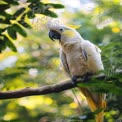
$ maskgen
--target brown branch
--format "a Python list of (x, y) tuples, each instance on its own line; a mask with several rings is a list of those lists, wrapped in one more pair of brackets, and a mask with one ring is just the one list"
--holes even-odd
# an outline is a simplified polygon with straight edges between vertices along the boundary
[[(77, 85), (72, 84), (72, 81), (70, 80), (66, 80), (68, 81), (61, 82), (53, 85), (49, 85), (36, 88), (33, 88), (27, 87), (23, 89), (17, 90), (12, 91), (0, 92), (0, 98), (1, 100), (6, 99), (19, 98), (27, 96), (42, 95), (48, 94), (61, 92), (72, 88), (77, 87)], [(100, 80), (105, 79), (105, 75), (98, 75), (93, 77), (97, 78), (96, 79)], [(117, 71), (119, 72), (115, 72), (121, 74), (122, 74), (122, 71)]]

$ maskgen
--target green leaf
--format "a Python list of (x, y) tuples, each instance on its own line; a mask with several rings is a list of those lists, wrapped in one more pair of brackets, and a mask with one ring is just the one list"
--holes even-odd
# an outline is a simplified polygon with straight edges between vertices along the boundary
[(11, 38), (15, 40), (17, 37), (16, 31), (13, 29), (13, 26), (11, 26), (7, 28), (7, 30), (8, 34), (12, 37)]
[(15, 24), (13, 26), (14, 31), (15, 30), (20, 34), (25, 37), (27, 37), (27, 34), (24, 29), (22, 29), (19, 25)]
[(79, 83), (78, 86), (85, 88), (89, 88), (87, 87), (92, 88), (94, 88), (94, 91), (92, 92), (102, 92), (100, 93), (105, 92), (109, 93), (108, 92), (118, 95), (121, 95), (122, 91), (121, 87), (117, 85), (116, 86), (116, 81), (110, 82), (110, 83), (106, 81), (104, 83), (104, 80), (99, 81), (101, 80), (95, 80), (94, 78), (94, 80), (87, 83)]
[(56, 9), (60, 9), (64, 8), (64, 5), (60, 4), (59, 4), (47, 3), (49, 4), (45, 4), (43, 5), (49, 6)]
[(16, 1), (18, 0), (3, 0), (9, 4), (15, 5), (19, 5), (20, 4)]
[(0, 4), (0, 11), (3, 11), (9, 8), (10, 6), (7, 4)]
[(10, 19), (4, 19), (6, 20), (0, 19), (0, 23), (7, 24), (11, 24), (9, 20)]
[(22, 19), (19, 21), (18, 22), (25, 27), (30, 29), (31, 27), (28, 23), (23, 20), (25, 19)]
[(54, 17), (54, 18), (58, 17), (57, 14), (52, 11), (48, 10), (47, 10), (43, 13), (41, 13), (47, 16)]
[(5, 27), (4, 29), (0, 29), (0, 33), (1, 33), (5, 31)]
[(0, 18), (0, 23), (4, 23), (4, 19), (2, 18)]
[(39, 10), (41, 14), (41, 10), (42, 12), (44, 8), (45, 10), (44, 4), (41, 2), (34, 2), (36, 3), (31, 3), (28, 7), (30, 8), (33, 13), (38, 13)]
[(54, 4), (50, 3), (48, 4), (44, 4), (41, 2), (37, 3), (33, 3), (29, 5), (29, 7), (31, 10), (28, 14), (28, 16), (29, 18), (33, 16), (35, 14), (44, 14), (44, 15), (56, 18), (57, 16), (58, 15), (54, 12), (49, 10), (49, 8), (53, 8), (57, 9), (64, 8), (64, 6), (60, 4)]
[(0, 54), (1, 52), (1, 51), (5, 49), (6, 48), (6, 44), (5, 41), (0, 39)]
[(16, 46), (5, 36), (4, 35), (4, 40), (6, 44), (6, 46), (8, 46), (12, 51), (17, 52)]
[(27, 2), (40, 2), (40, 0), (35, 0), (37, 1), (33, 0), (27, 0)]
[(28, 18), (31, 19), (35, 17), (34, 13), (31, 11), (30, 10), (27, 14)]
[(2, 11), (1, 10), (0, 15), (6, 17), (4, 18), (9, 19), (13, 16), (12, 15), (5, 12), (6, 11)]
[(11, 19), (15, 19), (25, 11), (25, 8), (22, 8), (20, 9), (13, 14), (13, 18)]

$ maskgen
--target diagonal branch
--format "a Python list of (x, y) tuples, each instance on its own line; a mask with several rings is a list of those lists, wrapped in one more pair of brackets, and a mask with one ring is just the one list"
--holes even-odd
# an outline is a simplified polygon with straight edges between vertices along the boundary
[[(11, 91), (0, 92), (0, 98), (1, 100), (6, 99), (19, 98), (29, 96), (39, 95), (43, 95), (48, 94), (61, 92), (63, 91), (77, 87), (78, 82), (79, 83), (78, 81), (77, 84), (72, 84), (72, 81), (71, 80), (67, 80), (67, 81), (62, 82), (52, 85), (48, 85), (36, 88), (33, 88), (27, 87), (23, 89)], [(104, 74), (100, 75), (92, 76), (94, 77), (98, 80), (102, 80), (106, 78)], [(122, 70), (121, 70), (115, 73), (122, 74)], [(80, 81), (80, 82), (84, 82), (82, 81), (84, 80)], [(90, 79), (89, 80), (90, 82)]]
[(6, 99), (19, 98), (27, 96), (42, 95), (48, 94), (61, 92), (75, 87), (77, 86), (73, 85), (71, 81), (69, 81), (71, 80), (59, 83), (52, 85), (48, 85), (36, 88), (27, 87), (23, 89), (17, 90), (12, 91), (0, 92), (0, 99)]

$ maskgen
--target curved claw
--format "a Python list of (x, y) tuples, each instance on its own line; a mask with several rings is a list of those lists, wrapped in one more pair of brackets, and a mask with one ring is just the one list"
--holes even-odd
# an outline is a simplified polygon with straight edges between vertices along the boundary
[(93, 74), (92, 74), (88, 72), (89, 73), (86, 73), (83, 77), (83, 82), (87, 82), (91, 77)]
[(79, 81), (82, 81), (82, 77), (80, 76), (73, 76), (72, 79), (72, 84), (76, 85)]
[(87, 82), (93, 74), (89, 73), (87, 73), (83, 76), (73, 76), (72, 79), (72, 84), (76, 85), (78, 82)]

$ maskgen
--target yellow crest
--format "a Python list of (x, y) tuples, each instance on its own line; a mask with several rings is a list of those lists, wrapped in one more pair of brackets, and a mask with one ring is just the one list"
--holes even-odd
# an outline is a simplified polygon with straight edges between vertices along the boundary
[(81, 27), (81, 25), (73, 25), (67, 24), (65, 25), (71, 28), (76, 29), (77, 29)]

